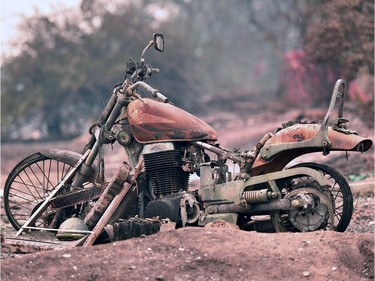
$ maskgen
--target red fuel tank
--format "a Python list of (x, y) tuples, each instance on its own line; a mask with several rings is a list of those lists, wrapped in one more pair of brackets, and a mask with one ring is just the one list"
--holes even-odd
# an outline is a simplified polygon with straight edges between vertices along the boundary
[(136, 100), (131, 102), (128, 107), (128, 116), (131, 132), (139, 143), (145, 143), (165, 141), (174, 141), (217, 140), (217, 132), (209, 125), (198, 118), (183, 110), (170, 104), (160, 102), (150, 99), (144, 99), (142, 100)]

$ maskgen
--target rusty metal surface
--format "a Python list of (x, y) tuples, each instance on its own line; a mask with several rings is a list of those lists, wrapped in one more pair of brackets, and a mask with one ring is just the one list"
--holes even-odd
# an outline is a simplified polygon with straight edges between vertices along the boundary
[(138, 142), (143, 143), (174, 140), (175, 141), (213, 140), (217, 140), (217, 132), (209, 125), (198, 118), (183, 110), (170, 104), (162, 103), (149, 99), (145, 99), (143, 100), (136, 100), (130, 103), (128, 107), (128, 117), (132, 133)]
[[(313, 143), (307, 142), (317, 137), (319, 131), (322, 125), (316, 124), (297, 124), (292, 126), (291, 126), (284, 129), (275, 134), (264, 146), (265, 150), (271, 150), (272, 145), (279, 145), (284, 144), (291, 143), (295, 146), (289, 148), (291, 149), (304, 146), (307, 144), (313, 148), (315, 144), (318, 148), (321, 148), (321, 143), (317, 140)], [(356, 150), (356, 147), (359, 143), (364, 142), (364, 151), (368, 150), (371, 146), (372, 141), (354, 134), (345, 134), (334, 130), (330, 127), (328, 127), (327, 134), (332, 144), (331, 145), (330, 150)], [(287, 149), (290, 147), (285, 147), (283, 149)], [(279, 152), (276, 149), (274, 153)]]
[(331, 140), (332, 143), (330, 148), (332, 151), (339, 150), (357, 151), (364, 152), (371, 148), (372, 144), (372, 140), (367, 138), (364, 138), (360, 136), (353, 134), (347, 134), (336, 131), (329, 128), (328, 132), (328, 136)]
[(80, 159), (82, 156), (83, 155), (76, 152), (71, 151), (62, 149), (48, 149), (50, 150), (46, 150), (40, 151), (41, 154), (47, 157), (61, 161), (73, 167)]
[(7, 248), (10, 249), (10, 252), (15, 253), (32, 253), (44, 251), (63, 249), (65, 249), (69, 248), (69, 246), (61, 244), (52, 243), (40, 241), (33, 241), (11, 238), (6, 238), (2, 246)]
[[(136, 181), (138, 177), (142, 172), (144, 168), (144, 161), (142, 156), (137, 165), (132, 172), (132, 176), (126, 177), (125, 182), (123, 187), (121, 190), (114, 198), (106, 208), (104, 212), (100, 217), (92, 231), (93, 231), (87, 238), (87, 239), (83, 245), (85, 247), (93, 245), (93, 244), (103, 229), (108, 223), (125, 197), (131, 190), (132, 186), (137, 186)], [(116, 176), (114, 176), (112, 180), (116, 180)], [(119, 168), (119, 172), (122, 170)], [(121, 174), (119, 177), (121, 178)]]
[(220, 184), (216, 184), (215, 186), (202, 188), (198, 190), (198, 194), (203, 201), (221, 201), (222, 204), (225, 200), (229, 203), (239, 204), (241, 200), (242, 193), (246, 186), (244, 180), (239, 180)]
[(131, 168), (125, 161), (118, 168), (118, 169), (108, 185), (98, 200), (95, 205), (85, 217), (84, 221), (89, 228), (89, 229), (93, 229), (102, 216), (103, 214), (111, 203), (114, 198), (123, 188), (123, 184), (126, 182), (131, 182), (132, 178), (130, 174)]
[[(288, 163), (293, 159), (304, 154), (315, 152), (323, 151), (326, 149), (329, 151), (367, 151), (372, 145), (372, 139), (364, 138), (355, 134), (347, 134), (334, 130), (330, 127), (327, 127), (327, 131), (321, 129), (321, 125), (317, 124), (297, 124), (279, 131), (270, 138), (261, 150), (252, 167), (252, 171), (251, 175), (270, 172), (282, 169)], [(326, 147), (323, 146), (327, 140), (328, 142)]]
[(324, 194), (313, 188), (300, 188), (290, 192), (286, 196), (287, 199), (298, 198), (303, 198), (306, 200), (302, 195), (315, 195), (310, 199), (314, 200), (310, 203), (305, 201), (305, 205), (311, 205), (306, 208), (304, 207), (302, 213), (299, 209), (294, 209), (289, 212), (289, 216), (290, 220), (294, 226), (303, 232), (310, 231), (314, 231), (319, 229), (324, 221), (327, 220), (326, 224), (327, 230), (334, 230), (334, 212), (331, 200), (324, 195)]
[(51, 232), (39, 231), (32, 231), (24, 234), (22, 236), (9, 238), (5, 238), (1, 246), (8, 251), (12, 253), (32, 253), (44, 251), (55, 250), (60, 250), (74, 247), (81, 246), (84, 241), (86, 237), (73, 241), (61, 241), (57, 240), (55, 236)]
[(283, 210), (288, 210), (292, 209), (291, 200), (285, 199), (276, 199), (278, 200), (273, 200), (267, 203), (248, 205), (246, 207), (242, 207), (235, 204), (212, 204), (207, 207), (207, 211), (209, 214), (230, 213), (246, 214), (250, 215), (261, 213), (268, 211)]
[(254, 176), (245, 181), (241, 180), (220, 184), (199, 189), (198, 193), (203, 203), (208, 205), (216, 203), (225, 204), (234, 204), (240, 206), (243, 202), (243, 195), (244, 191), (252, 190), (253, 187), (260, 184), (264, 184), (271, 187), (275, 193), (278, 193), (278, 188), (274, 182), (275, 180), (303, 175), (307, 175), (313, 177), (318, 182), (320, 186), (327, 186), (327, 179), (319, 171), (309, 168), (303, 167), (298, 167), (262, 175)]

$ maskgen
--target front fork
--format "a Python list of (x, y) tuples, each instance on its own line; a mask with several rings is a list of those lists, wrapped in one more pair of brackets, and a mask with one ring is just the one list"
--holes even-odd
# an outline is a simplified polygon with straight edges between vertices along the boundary
[[(90, 153), (74, 178), (71, 185), (73, 190), (81, 188), (82, 184), (87, 181), (90, 177), (92, 172), (92, 167), (95, 161), (104, 142), (104, 132), (110, 132), (116, 120), (119, 116), (123, 107), (127, 105), (128, 101), (124, 95), (119, 94), (119, 88), (114, 88), (111, 98), (99, 119), (96, 125), (100, 128), (93, 133), (89, 141), (86, 145), (84, 151), (85, 152), (89, 149), (91, 149)], [(104, 182), (104, 175), (101, 175), (99, 182)]]

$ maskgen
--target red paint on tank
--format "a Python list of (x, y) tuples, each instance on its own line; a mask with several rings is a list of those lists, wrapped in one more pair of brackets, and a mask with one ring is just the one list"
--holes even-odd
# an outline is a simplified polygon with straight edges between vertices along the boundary
[(209, 125), (198, 118), (183, 110), (170, 104), (160, 102), (149, 99), (145, 99), (141, 100), (136, 100), (130, 103), (128, 107), (128, 116), (131, 132), (139, 143), (145, 143), (165, 141), (174, 141), (217, 140), (217, 132)]

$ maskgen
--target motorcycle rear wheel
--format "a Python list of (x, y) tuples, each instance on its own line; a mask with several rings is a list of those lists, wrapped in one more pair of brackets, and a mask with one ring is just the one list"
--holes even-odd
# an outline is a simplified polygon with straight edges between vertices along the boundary
[(344, 232), (347, 228), (351, 220), (353, 212), (353, 196), (349, 185), (345, 178), (338, 171), (331, 167), (326, 165), (315, 163), (307, 162), (309, 163), (302, 163), (295, 166), (292, 168), (299, 167), (305, 167), (314, 169), (320, 172), (325, 176), (329, 183), (331, 187), (329, 189), (330, 195), (334, 208), (334, 230), (338, 232)]
[[(7, 178), (4, 189), (4, 206), (7, 217), (9, 221), (16, 230), (19, 230), (29, 218), (33, 214), (49, 195), (51, 192), (71, 169), (78, 160), (68, 156), (62, 157), (46, 156), (38, 152), (27, 157), (15, 166)], [(50, 205), (37, 220), (33, 226), (43, 228), (48, 228), (56, 213), (56, 209), (52, 209)], [(69, 209), (64, 209), (59, 214), (61, 220), (75, 212), (78, 206), (74, 206)]]

